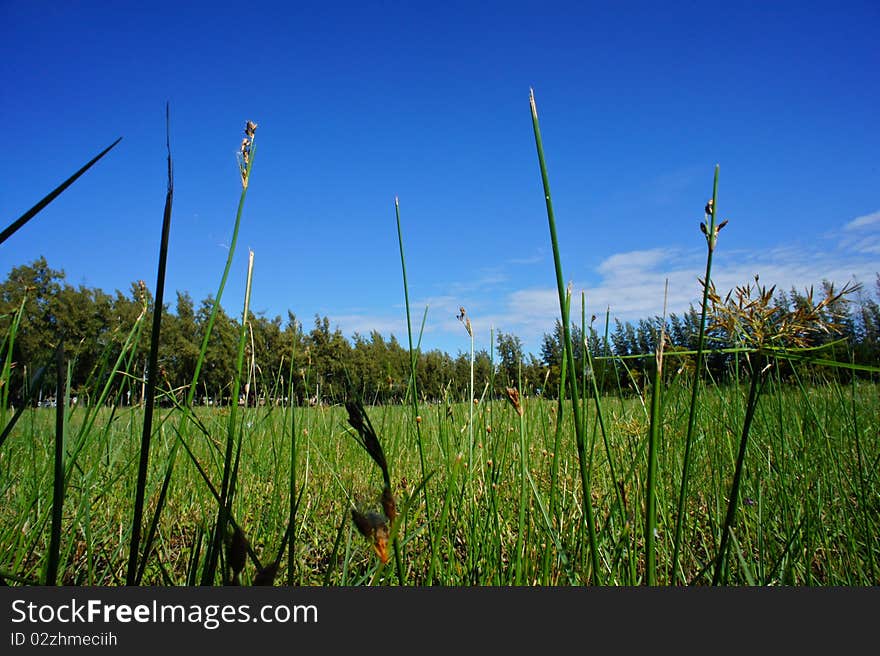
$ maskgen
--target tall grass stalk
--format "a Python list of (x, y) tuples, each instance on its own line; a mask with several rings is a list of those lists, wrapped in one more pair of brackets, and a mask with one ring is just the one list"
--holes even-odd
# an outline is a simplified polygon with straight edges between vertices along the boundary
[(585, 437), (581, 414), (576, 376), (571, 333), (568, 314), (566, 310), (566, 293), (551, 196), (535, 100), (533, 91), (530, 89), (530, 103), (535, 140), (542, 180), (555, 266), (560, 309), (564, 339), (564, 351), (571, 374), (568, 378), (571, 395), (581, 478), (583, 507), (587, 526), (593, 573), (594, 583), (601, 585), (602, 577), (589, 483)]
[[(228, 520), (232, 513), (232, 502), (234, 495), (239, 453), (243, 436), (238, 424), (239, 398), (248, 331), (250, 298), (252, 286), (254, 251), (249, 252), (244, 304), (238, 344), (237, 359), (233, 374), (230, 409), (226, 429), (226, 445), (222, 470), (222, 479), (213, 539), (203, 578), (203, 585), (213, 581), (221, 545), (225, 535)], [(245, 409), (249, 402), (247, 395), (244, 400)], [(235, 463), (233, 466), (233, 453), (235, 449)]]
[(142, 521), (145, 498), (156, 384), (158, 380), (158, 356), (162, 315), (164, 303), (164, 290), (173, 198), (173, 169), (170, 145), (170, 107), (166, 103), (167, 186), (161, 233), (150, 348), (147, 371), (145, 409), (132, 521), (126, 582), (127, 585), (134, 585), (136, 580)]
[[(606, 426), (605, 415), (602, 398), (595, 375), (586, 376), (587, 369), (593, 373), (593, 360), (589, 350), (585, 317), (585, 295), (582, 291), (581, 298), (581, 320), (584, 357), (583, 391), (586, 396), (587, 377), (589, 379), (592, 389), (596, 414), (596, 419), (602, 438), (611, 478), (615, 482), (619, 480), (617, 473)], [(622, 525), (626, 525), (626, 512), (623, 494), (619, 485), (614, 485), (616, 504)], [(593, 459), (594, 455), (595, 440), (591, 438), (589, 448), (588, 472), (592, 472)], [(584, 415), (586, 415), (586, 397), (584, 399)], [(583, 428), (586, 436), (586, 422)], [(606, 333), (607, 331), (607, 318), (606, 320)]]
[(200, 350), (199, 356), (196, 361), (193, 377), (188, 389), (186, 408), (191, 408), (201, 370), (205, 360), (205, 356), (213, 327), (231, 267), (236, 249), (238, 235), (250, 178), (256, 152), (255, 136), (251, 136), (251, 143), (246, 167), (242, 172), (242, 189), (239, 200), (225, 266), (207, 323)]
[(289, 372), (289, 387), (288, 397), (290, 401), (289, 406), (291, 415), (290, 424), (291, 431), (290, 462), (288, 501), (289, 507), (288, 520), (289, 542), (288, 548), (287, 581), (288, 586), (294, 586), (295, 552), (295, 527), (296, 513), (298, 504), (296, 487), (297, 483), (296, 472), (298, 436), (297, 415), (295, 397), (295, 390), (294, 377), (296, 357), (296, 344), (298, 336), (298, 328), (296, 322), (293, 322), (293, 331)]
[(67, 386), (65, 385), (64, 364), (64, 350), (62, 345), (56, 352), (56, 370), (57, 384), (56, 388), (54, 468), (53, 485), (52, 517), (45, 580), (45, 585), (52, 586), (56, 585), (59, 567), (63, 511), (65, 486), (64, 481), (64, 443), (65, 413), (67, 405), (67, 400), (66, 396), (69, 390), (70, 368), (68, 364)]
[(469, 366), (469, 384), (468, 407), (469, 412), (468, 429), (468, 481), (471, 482), (473, 471), (474, 426), (475, 379), (475, 343), (473, 331), (468, 320), (467, 329), (470, 341)]
[[(168, 458), (168, 467), (166, 476), (170, 476), (176, 459), (177, 449), (181, 442), (186, 446), (189, 435), (190, 423), (197, 423), (192, 408), (198, 381), (205, 359), (212, 331), (234, 257), (246, 197), (256, 152), (255, 137), (256, 124), (247, 122), (245, 133), (249, 136), (248, 157), (240, 171), (242, 187), (226, 261), (224, 269), (207, 322), (199, 353), (195, 363), (194, 373), (188, 388), (185, 402), (181, 410), (178, 428), (176, 432), (177, 438)], [(157, 522), (162, 509), (161, 505), (157, 506), (153, 522)], [(245, 152), (243, 143), (241, 152)], [(188, 447), (186, 452), (191, 453)]]
[(666, 300), (668, 296), (668, 278), (664, 295), (664, 309), (662, 323), (655, 356), (655, 366), (654, 377), (651, 394), (651, 406), (648, 443), (648, 460), (646, 490), (645, 547), (646, 558), (646, 583), (650, 586), (657, 586), (656, 544), (657, 522), (657, 466), (660, 437), (662, 426), (662, 379), (665, 332)]
[[(217, 293), (209, 315), (192, 379), (188, 389), (185, 403), (181, 409), (180, 422), (176, 431), (177, 439), (169, 455), (166, 478), (171, 475), (176, 457), (178, 447), (182, 442), (187, 452), (192, 454), (186, 443), (188, 439), (190, 422), (195, 422), (195, 418), (192, 412), (192, 406), (201, 369), (203, 365), (213, 327), (235, 252), (238, 234), (247, 190), (256, 150), (254, 143), (255, 139), (251, 130), (250, 135), (249, 157), (245, 166), (241, 171), (242, 188), (226, 262)], [(153, 522), (157, 522), (163, 507), (157, 506)], [(213, 545), (213, 540), (209, 545), (209, 551)], [(250, 121), (246, 131), (251, 129)], [(209, 552), (208, 559), (212, 556)]]
[[(402, 232), (400, 216), (399, 199), (395, 196), (395, 213), (402, 273), (404, 291), (410, 365), (410, 394), (416, 433), (416, 440), (418, 449), (421, 478), (425, 481), (426, 471), (424, 451), (422, 439), (418, 399), (418, 390), (416, 372), (417, 358), (418, 352), (413, 345), (411, 316)], [(429, 530), (427, 532), (431, 535), (431, 509), (428, 489), (425, 485), (422, 490)], [(433, 541), (429, 540), (431, 552), (433, 560), (434, 547)], [(424, 326), (424, 316), (422, 325)]]
[(556, 406), (556, 424), (554, 433), (553, 452), (553, 460), (551, 469), (550, 490), (550, 511), (555, 514), (558, 510), (557, 501), (558, 492), (557, 492), (559, 476), (560, 444), (562, 436), (564, 420), (564, 404), (568, 373), (567, 368), (568, 363), (566, 358), (562, 358), (560, 365), (560, 378), (557, 403)]
[(671, 581), (677, 580), (680, 574), (679, 563), (682, 531), (687, 513), (685, 507), (689, 487), (693, 437), (695, 428), (704, 354), (707, 317), (713, 255), (717, 239), (717, 228), (716, 221), (718, 205), (717, 201), (719, 166), (715, 166), (712, 198), (710, 212), (706, 213), (707, 234), (706, 232), (707, 250), (706, 266), (703, 281), (703, 293), (699, 328), (697, 338), (697, 345), (685, 441), (685, 445), (673, 543), (673, 553), (671, 563), (673, 569)]
[(715, 563), (715, 569), (712, 581), (713, 585), (719, 585), (722, 581), (723, 573), (726, 567), (726, 559), (731, 530), (735, 520), (748, 440), (766, 370), (765, 365), (765, 356), (757, 352), (751, 365), (750, 386), (733, 479), (728, 497), (728, 503)]
[[(520, 480), (520, 492), (516, 548), (515, 585), (522, 585), (524, 581), (523, 566), (524, 556), (527, 507), (529, 498), (527, 482), (529, 478), (529, 454), (526, 442), (526, 435), (524, 413), (521, 406), (517, 407), (519, 422)], [(521, 364), (518, 368), (518, 389), (522, 389)]]

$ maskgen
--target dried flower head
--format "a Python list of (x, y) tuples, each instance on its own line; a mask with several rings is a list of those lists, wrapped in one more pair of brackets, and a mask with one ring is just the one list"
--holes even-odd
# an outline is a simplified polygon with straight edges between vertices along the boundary
[(386, 518), (381, 514), (374, 512), (362, 512), (352, 507), (351, 512), (353, 520), (360, 533), (369, 540), (375, 552), (384, 565), (389, 559), (388, 547), (389, 532)]
[(508, 400), (513, 406), (519, 416), (523, 416), (524, 412), (520, 402), (520, 397), (519, 393), (517, 389), (512, 387), (506, 387), (505, 390)]
[(714, 251), (718, 234), (727, 224), (729, 220), (724, 220), (715, 225), (714, 229), (710, 232), (709, 226), (712, 225), (708, 219), (711, 215), (714, 219), (715, 214), (714, 199), (709, 199), (706, 204), (704, 209), (706, 216), (706, 220), (700, 223), (700, 230), (706, 237), (708, 246), (710, 251)]
[(386, 459), (379, 439), (360, 400), (356, 399), (346, 402), (349, 423), (357, 433), (356, 439), (363, 447), (382, 471), (383, 477), (387, 485), (390, 481)]
[(728, 224), (728, 220), (724, 220), (715, 226), (711, 233), (705, 222), (700, 222), (700, 230), (705, 235), (710, 251), (714, 251), (715, 246), (717, 241), (718, 233)]
[(247, 121), (245, 129), (245, 138), (243, 138), (237, 155), (242, 185), (246, 189), (248, 185), (249, 168), (253, 149), (253, 143), (257, 124), (251, 121)]
[(711, 311), (710, 331), (722, 331), (730, 338), (748, 347), (757, 349), (770, 348), (803, 348), (814, 346), (817, 338), (823, 335), (833, 335), (841, 332), (841, 320), (845, 314), (846, 297), (859, 289), (861, 285), (848, 283), (838, 292), (832, 283), (825, 286), (824, 295), (818, 302), (814, 301), (814, 291), (811, 286), (804, 294), (790, 300), (783, 295), (775, 295), (775, 286), (768, 287), (759, 283), (759, 276), (755, 275), (754, 286), (750, 283), (731, 290), (722, 301), (710, 280), (708, 295)]
[(473, 334), (470, 319), (467, 317), (465, 308), (462, 306), (460, 306), (460, 311), (458, 315), (457, 314), (457, 319), (463, 323), (469, 336), (473, 338)]

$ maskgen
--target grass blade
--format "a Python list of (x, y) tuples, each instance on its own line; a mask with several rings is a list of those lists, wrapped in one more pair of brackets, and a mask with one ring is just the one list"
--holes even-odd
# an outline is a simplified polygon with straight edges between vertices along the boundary
[(12, 223), (0, 233), (0, 245), (4, 242), (13, 234), (26, 224), (29, 220), (43, 209), (70, 186), (82, 175), (121, 141), (122, 137), (119, 138), (102, 151), (75, 173), (62, 183), (30, 209)]
[(530, 102), (535, 140), (545, 195), (545, 200), (554, 259), (564, 340), (564, 350), (571, 375), (568, 377), (572, 403), (581, 477), (583, 504), (588, 532), (593, 572), (595, 583), (601, 585), (601, 574), (592, 503), (590, 495), (587, 465), (586, 443), (585, 439), (578, 394), (570, 324), (567, 309), (566, 294), (548, 177), (534, 94), (530, 89)]
[(57, 378), (56, 399), (56, 409), (54, 467), (52, 517), (51, 529), (45, 580), (45, 585), (52, 586), (56, 585), (60, 558), (61, 529), (65, 486), (64, 481), (64, 418), (66, 408), (63, 363), (63, 346), (56, 351), (56, 374)]
[(670, 580), (675, 581), (679, 573), (679, 558), (682, 530), (686, 513), (685, 504), (688, 493), (692, 453), (691, 452), (695, 425), (705, 341), (712, 262), (715, 245), (717, 206), (717, 196), (719, 168), (716, 164), (714, 177), (711, 207), (711, 212), (707, 212), (708, 225), (707, 240), (707, 256), (706, 267), (703, 283), (703, 294), (699, 330), (698, 329), (696, 360), (692, 384), (683, 466), (677, 510), (672, 561), (673, 572)]
[(158, 375), (158, 357), (161, 322), (164, 300), (164, 290), (173, 198), (173, 178), (172, 159), (170, 147), (170, 108), (166, 105), (167, 187), (161, 235), (154, 307), (146, 386), (145, 410), (138, 469), (126, 581), (126, 585), (134, 585), (137, 578), (138, 555), (140, 546), (141, 530), (152, 427), (155, 393)]

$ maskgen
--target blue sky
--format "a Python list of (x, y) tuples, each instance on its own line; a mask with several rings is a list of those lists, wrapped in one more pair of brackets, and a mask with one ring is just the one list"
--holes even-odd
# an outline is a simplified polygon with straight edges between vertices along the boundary
[(528, 102), (530, 87), (535, 89), (566, 279), (586, 295), (587, 313), (632, 320), (662, 312), (664, 281), (669, 279), (669, 311), (684, 311), (699, 295), (706, 248), (699, 227), (717, 163), (720, 167), (718, 215), (729, 220), (715, 255), (715, 283), (722, 292), (759, 274), (763, 283), (803, 289), (827, 279), (843, 284), (854, 277), (872, 287), (880, 265), (880, 131), (877, 127), (880, 7), (876, 2), (701, 2), (187, 3), (31, 2), (0, 2), (2, 71), (7, 155), (0, 159), (0, 205), (6, 225), (118, 136), (124, 139), (109, 155), (0, 248), (0, 276), (42, 255), (73, 284), (125, 291), (139, 278), (154, 289), (165, 184), (165, 103), (170, 103), (175, 192), (165, 299), (174, 302), (174, 290), (186, 290), (198, 301), (216, 292), (229, 247), (240, 187), (235, 156), (246, 120), (257, 121), (256, 156), (233, 268), (222, 304), (231, 315), (241, 314), (249, 248), (255, 252), (252, 310), (285, 318), (289, 308), (309, 330), (317, 313), (347, 334), (377, 330), (407, 343), (394, 200), (399, 197), (414, 328), (428, 307), (423, 346), (455, 353), (470, 349), (467, 335), (455, 316), (464, 305), (475, 328), (477, 348), (489, 348), (490, 330), (516, 333), (535, 354), (558, 314), (554, 267)]

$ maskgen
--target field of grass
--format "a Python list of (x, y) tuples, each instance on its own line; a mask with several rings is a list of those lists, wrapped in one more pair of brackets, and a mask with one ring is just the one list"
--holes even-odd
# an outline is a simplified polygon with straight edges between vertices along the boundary
[[(570, 313), (572, 298), (566, 291), (535, 101), (531, 109), (557, 279), (564, 350), (560, 390), (567, 403), (543, 399), (513, 386), (497, 396), (490, 381), (474, 380), (472, 340), (469, 393), (436, 405), (421, 402), (415, 374), (419, 338), (413, 335), (400, 215), (396, 206), (411, 361), (407, 404), (365, 408), (353, 395), (345, 406), (200, 408), (192, 405), (215, 316), (230, 269), (253, 163), (256, 123), (247, 122), (240, 154), (242, 191), (227, 258), (191, 383), (175, 393), (163, 389), (157, 360), (173, 191), (171, 149), (147, 370), (133, 359), (133, 344), (147, 337), (148, 304), (95, 373), (90, 406), (60, 402), (54, 410), (32, 407), (41, 373), (32, 371), (28, 403), (14, 411), (8, 403), (15, 338), (25, 303), (7, 317), (0, 373), (0, 579), (9, 584), (138, 585), (628, 585), (783, 585), (864, 586), (880, 584), (880, 481), (880, 418), (875, 367), (829, 360), (813, 348), (812, 337), (834, 333), (835, 309), (847, 289), (792, 309), (773, 306), (773, 291), (746, 285), (722, 300), (711, 285), (712, 256), (725, 221), (716, 221), (718, 169), (702, 226), (708, 250), (696, 352), (666, 352), (661, 332), (651, 372), (634, 393), (600, 397), (589, 359), (575, 360)], [(720, 326), (737, 341), (732, 382), (718, 383), (705, 374), (706, 333)], [(245, 395), (250, 268), (230, 397)], [(117, 141), (1, 233), (1, 244), (106, 153)], [(70, 363), (63, 358), (63, 336), (58, 335), (56, 399), (70, 397)], [(119, 404), (128, 385), (144, 387), (144, 403), (136, 408)], [(300, 354), (290, 353), (289, 382)], [(459, 318), (473, 340), (464, 307)]]
[[(232, 515), (263, 568), (282, 553), (289, 517), (291, 430), (297, 431), (296, 466), (299, 500), (292, 532), (293, 570), (285, 554), (279, 561), (276, 584), (315, 585), (398, 584), (399, 571), (406, 585), (498, 585), (645, 584), (645, 521), (649, 406), (636, 398), (603, 400), (605, 440), (593, 412), (587, 412), (590, 460), (589, 480), (600, 571), (594, 573), (584, 515), (571, 410), (541, 399), (522, 399), (522, 418), (507, 400), (485, 400), (475, 407), (473, 457), (469, 464), (467, 404), (422, 406), (418, 424), (410, 407), (391, 406), (366, 409), (383, 445), (398, 506), (400, 571), (391, 558), (385, 566), (351, 520), (351, 508), (378, 509), (383, 479), (355, 438), (344, 407), (240, 409), (241, 450)], [(878, 585), (880, 515), (878, 385), (799, 387), (770, 380), (755, 415), (723, 582), (731, 584)], [(95, 418), (84, 408), (71, 408), (66, 421), (66, 474), (58, 582), (80, 585), (121, 585), (125, 580), (143, 409), (137, 408), (100, 409)], [(0, 475), (0, 573), (9, 583), (43, 581), (49, 546), (53, 488), (54, 410), (28, 409), (5, 444)], [(228, 410), (198, 410), (203, 431), (189, 433), (190, 457), (179, 457), (141, 583), (160, 586), (200, 582), (217, 503), (206, 481), (219, 488)], [(698, 416), (680, 558), (679, 582), (710, 584), (736, 459), (747, 389), (708, 389)], [(665, 391), (656, 477), (656, 574), (659, 585), (673, 582), (672, 557), (676, 502), (680, 483), (690, 387), (674, 382)], [(180, 410), (158, 411), (147, 494), (147, 509), (156, 505), (172, 445), (178, 440)], [(430, 479), (421, 491), (417, 426)], [(258, 567), (249, 561), (241, 572), (241, 584), (252, 584)], [(94, 418), (88, 434), (78, 434), (84, 420)]]

